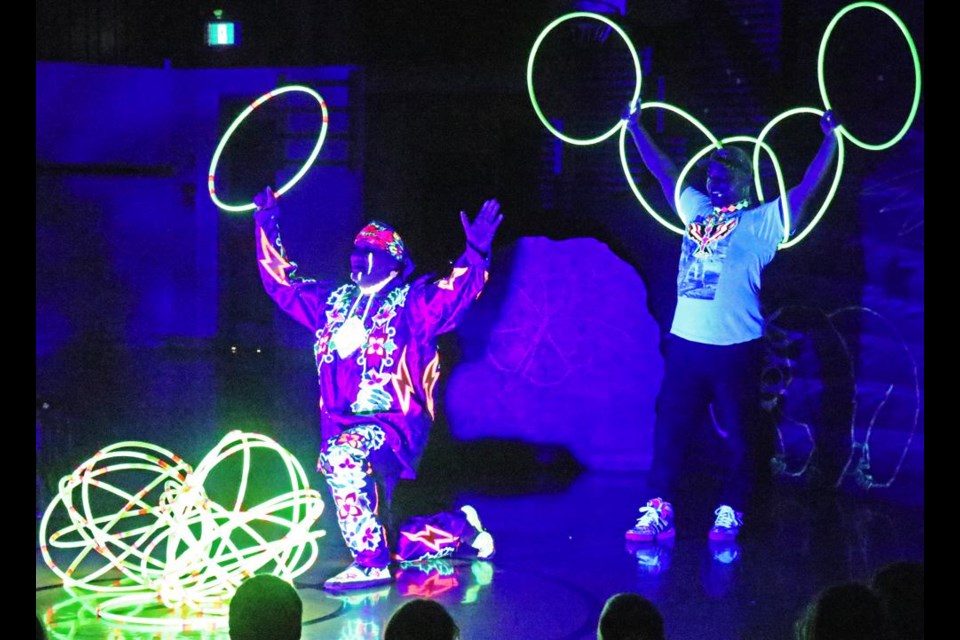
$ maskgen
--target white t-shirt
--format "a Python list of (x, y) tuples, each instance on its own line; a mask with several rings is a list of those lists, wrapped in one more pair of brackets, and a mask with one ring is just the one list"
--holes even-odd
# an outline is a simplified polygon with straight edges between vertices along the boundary
[(708, 197), (694, 187), (685, 187), (680, 198), (680, 209), (685, 228), (679, 263), (677, 304), (670, 333), (690, 341), (715, 345), (735, 344), (762, 337), (764, 326), (759, 297), (762, 270), (772, 260), (783, 237), (783, 225), (778, 198), (755, 207), (724, 214), (716, 214)]

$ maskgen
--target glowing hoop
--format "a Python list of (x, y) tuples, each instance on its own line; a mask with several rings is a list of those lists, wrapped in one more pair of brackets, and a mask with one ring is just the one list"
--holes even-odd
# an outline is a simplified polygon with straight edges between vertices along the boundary
[(642, 76), (639, 59), (633, 44), (625, 32), (615, 23), (608, 18), (599, 14), (588, 12), (573, 12), (559, 17), (549, 24), (540, 34), (532, 47), (527, 66), (527, 83), (529, 95), (536, 115), (544, 125), (553, 135), (570, 144), (585, 146), (600, 142), (612, 136), (618, 129), (623, 127), (623, 120), (619, 120), (613, 127), (606, 132), (593, 138), (581, 139), (568, 136), (564, 134), (551, 125), (544, 115), (537, 101), (533, 86), (533, 67), (536, 54), (542, 42), (550, 31), (565, 21), (577, 18), (589, 18), (599, 20), (617, 32), (626, 44), (633, 61), (637, 79), (632, 97), (628, 104), (633, 104), (640, 95)]
[(755, 184), (759, 201), (764, 201), (759, 175), (759, 149), (761, 145), (767, 150), (774, 165), (780, 190), (784, 224), (784, 240), (777, 248), (782, 249), (791, 247), (799, 243), (817, 225), (829, 206), (837, 190), (842, 173), (844, 154), (843, 136), (837, 127), (832, 134), (836, 136), (838, 145), (837, 156), (837, 164), (834, 177), (827, 194), (820, 208), (800, 234), (790, 240), (790, 211), (780, 167), (775, 155), (763, 141), (771, 129), (782, 120), (793, 115), (807, 113), (822, 117), (823, 111), (808, 107), (798, 107), (784, 112), (774, 118), (764, 127), (756, 140), (753, 157)]
[(215, 187), (215, 173), (220, 156), (230, 137), (243, 121), (258, 107), (270, 99), (278, 95), (289, 92), (300, 92), (308, 94), (318, 102), (322, 113), (322, 121), (320, 133), (313, 149), (307, 160), (297, 173), (285, 184), (274, 192), (277, 197), (281, 196), (300, 180), (313, 164), (324, 142), (328, 127), (328, 112), (326, 104), (322, 97), (310, 88), (300, 85), (287, 85), (273, 90), (259, 97), (252, 103), (234, 120), (221, 139), (212, 158), (208, 173), (208, 189), (210, 197), (216, 206), (226, 211), (235, 212), (241, 212), (253, 210), (256, 206), (253, 202), (242, 205), (231, 205), (224, 203), (217, 197)]
[[(134, 621), (165, 625), (181, 625), (187, 617), (209, 616), (223, 620), (226, 610), (224, 605), (244, 578), (259, 572), (270, 572), (289, 581), (308, 570), (319, 555), (317, 540), (326, 532), (312, 529), (325, 508), (319, 492), (309, 488), (306, 474), (296, 458), (273, 440), (260, 434), (232, 431), (202, 460), (196, 471), (170, 451), (145, 442), (126, 441), (105, 447), (58, 483), (58, 491), (48, 506), (40, 523), (39, 544), (44, 561), (66, 587), (77, 587), (106, 597), (96, 605), (97, 615), (117, 621)], [(253, 449), (275, 454), (284, 466), (290, 489), (257, 503), (248, 493)], [(210, 498), (204, 485), (213, 470), (226, 459), (239, 455), (242, 466), (233, 499), (224, 505)], [(181, 613), (163, 620), (112, 612), (118, 609), (137, 608), (156, 603)], [(53, 513), (67, 516), (70, 523), (47, 534)], [(68, 553), (68, 564), (61, 568), (50, 553), (54, 548)], [(125, 579), (108, 583), (98, 579), (118, 570)], [(93, 564), (94, 569), (80, 576), (78, 570)], [(126, 489), (134, 479), (139, 490)], [(108, 498), (114, 508), (106, 508)]]
[[(671, 223), (657, 213), (645, 199), (636, 184), (630, 171), (626, 156), (625, 142), (626, 130), (624, 125), (620, 135), (619, 144), (621, 164), (628, 183), (637, 199), (650, 215), (666, 228), (681, 235), (685, 232), (684, 228)], [(720, 142), (706, 127), (690, 114), (668, 103), (653, 102), (641, 103), (641, 109), (652, 108), (661, 108), (675, 113), (686, 119), (705, 135), (711, 143), (706, 149), (720, 147)], [(679, 212), (679, 186), (688, 169), (684, 169), (677, 183), (678, 189), (675, 194), (674, 204)]]
[(915, 44), (905, 24), (896, 14), (883, 5), (872, 2), (858, 2), (849, 5), (838, 12), (827, 26), (821, 41), (818, 57), (818, 78), (819, 88), (824, 105), (827, 110), (831, 109), (826, 90), (824, 75), (824, 62), (826, 46), (831, 33), (840, 19), (847, 13), (858, 8), (872, 8), (880, 11), (892, 19), (906, 39), (912, 58), (915, 76), (915, 87), (912, 106), (908, 117), (899, 132), (886, 142), (878, 144), (870, 144), (862, 141), (855, 137), (842, 125), (836, 129), (858, 146), (867, 150), (882, 150), (890, 147), (899, 141), (906, 133), (914, 119), (919, 105), (921, 81), (919, 59)]

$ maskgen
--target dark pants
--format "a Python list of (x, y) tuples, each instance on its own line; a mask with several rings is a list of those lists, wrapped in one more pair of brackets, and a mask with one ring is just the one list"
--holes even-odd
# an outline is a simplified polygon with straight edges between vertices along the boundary
[(657, 400), (653, 458), (650, 480), (651, 495), (671, 501), (676, 494), (681, 476), (698, 472), (694, 469), (683, 469), (689, 443), (695, 438), (711, 437), (700, 429), (709, 422), (711, 405), (720, 440), (713, 457), (723, 470), (719, 501), (740, 510), (746, 509), (755, 489), (769, 478), (769, 463), (773, 450), (773, 437), (766, 425), (760, 403), (760, 380), (763, 350), (762, 339), (731, 345), (720, 346), (695, 343), (670, 334), (666, 343), (664, 376)]

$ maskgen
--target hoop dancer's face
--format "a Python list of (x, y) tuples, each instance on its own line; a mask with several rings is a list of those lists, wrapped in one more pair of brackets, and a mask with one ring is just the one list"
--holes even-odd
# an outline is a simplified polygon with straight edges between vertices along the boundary
[(736, 203), (748, 196), (750, 185), (750, 177), (741, 174), (718, 162), (710, 162), (707, 169), (706, 186), (707, 193), (714, 207), (725, 207)]
[(389, 277), (392, 272), (401, 272), (400, 263), (387, 251), (367, 246), (354, 247), (350, 256), (351, 278), (354, 282), (362, 286), (370, 286), (380, 282)]

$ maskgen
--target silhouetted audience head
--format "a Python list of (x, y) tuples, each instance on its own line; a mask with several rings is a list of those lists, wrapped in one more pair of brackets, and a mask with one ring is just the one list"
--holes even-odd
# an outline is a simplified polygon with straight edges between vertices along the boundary
[(922, 640), (924, 636), (924, 563), (909, 561), (896, 561), (882, 567), (875, 572), (871, 581), (871, 587), (878, 596), (886, 614), (893, 640)]
[(229, 604), (229, 639), (234, 640), (298, 640), (301, 636), (302, 612), (302, 601), (296, 590), (291, 584), (276, 576), (263, 574), (253, 576), (240, 584)]
[(46, 640), (46, 635), (45, 628), (38, 614), (36, 617), (36, 640)]
[(887, 640), (888, 636), (882, 607), (879, 597), (865, 584), (851, 581), (830, 586), (818, 593), (808, 604), (807, 608), (798, 620), (795, 627), (795, 640)]
[(646, 598), (636, 593), (619, 593), (608, 598), (600, 615), (597, 631), (597, 640), (664, 640), (664, 620), (656, 606)]
[(458, 626), (447, 610), (439, 603), (430, 599), (418, 598), (406, 602), (395, 610), (387, 622), (384, 633), (384, 640), (457, 640), (460, 636), (460, 631)]

